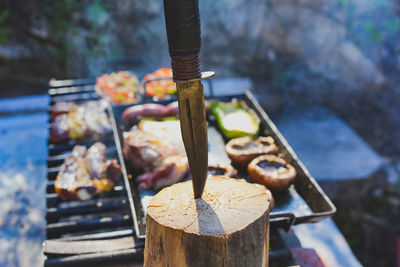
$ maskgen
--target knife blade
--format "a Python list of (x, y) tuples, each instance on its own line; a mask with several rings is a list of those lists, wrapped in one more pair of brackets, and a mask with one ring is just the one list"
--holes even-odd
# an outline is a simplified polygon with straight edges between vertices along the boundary
[(204, 99), (204, 94), (201, 80), (213, 76), (212, 72), (200, 73), (200, 61), (199, 57), (201, 44), (198, 0), (164, 0), (164, 10), (169, 50), (174, 80), (177, 86), (180, 120), (182, 137), (188, 159), (192, 179), (194, 198), (201, 198), (206, 184), (208, 164), (208, 150), (207, 127)]
[(186, 152), (188, 159), (190, 171), (192, 177), (193, 189), (195, 198), (201, 198), (205, 186), (208, 166), (208, 147), (207, 128), (205, 110), (203, 90), (200, 79), (196, 81), (177, 81), (178, 91), (179, 114), (180, 116), (181, 130)]

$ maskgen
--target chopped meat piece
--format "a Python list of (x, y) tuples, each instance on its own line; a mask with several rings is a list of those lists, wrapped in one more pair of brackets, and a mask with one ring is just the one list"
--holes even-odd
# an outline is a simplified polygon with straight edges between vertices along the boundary
[(73, 102), (69, 101), (67, 102), (57, 102), (50, 108), (51, 117), (54, 118), (62, 114), (67, 114), (76, 104)]
[(67, 123), (68, 119), (68, 115), (67, 114), (63, 114), (61, 115), (56, 117), (52, 123), (51, 122), (50, 133), (50, 138), (52, 142), (57, 143), (61, 143), (66, 141), (69, 139), (68, 134), (68, 127)]
[(101, 135), (111, 132), (112, 128), (105, 110), (105, 106), (102, 101), (90, 101), (92, 102), (87, 102), (81, 105), (75, 104), (65, 104), (65, 106), (60, 104), (65, 102), (59, 102), (56, 107), (52, 106), (52, 114), (59, 114), (53, 118), (51, 125), (51, 140), (56, 143), (65, 142), (71, 139), (79, 139), (91, 137), (93, 138), (97, 138)]
[(106, 149), (103, 143), (97, 142), (87, 150), (85, 146), (75, 146), (72, 151), (67, 157), (61, 167), (55, 182), (55, 189), (58, 196), (65, 200), (86, 200), (101, 192), (111, 190), (114, 186), (121, 179), (122, 173), (120, 166), (113, 161), (106, 162)]
[(168, 186), (177, 182), (187, 173), (188, 169), (188, 162), (186, 157), (174, 156), (166, 157), (161, 166), (155, 169), (154, 171), (145, 173), (145, 174), (138, 176), (139, 187), (147, 189), (152, 187), (157, 190), (163, 187)]
[(103, 171), (103, 165), (106, 160), (106, 149), (105, 145), (99, 142), (97, 142), (88, 149), (85, 157), (89, 171), (89, 175), (94, 178), (99, 179), (101, 178), (101, 175)]
[(139, 187), (146, 189), (153, 188), (158, 189), (162, 187), (170, 185), (182, 179), (188, 173), (188, 164), (181, 134), (179, 121), (175, 120), (169, 121), (152, 121), (144, 120), (139, 125), (132, 128), (125, 138), (124, 143), (124, 154), (131, 165), (135, 168), (144, 170), (146, 173), (138, 177)]
[(118, 183), (122, 175), (121, 166), (114, 161), (112, 160), (113, 161), (108, 161), (106, 164), (107, 167), (105, 171), (105, 177), (106, 177), (114, 183)]

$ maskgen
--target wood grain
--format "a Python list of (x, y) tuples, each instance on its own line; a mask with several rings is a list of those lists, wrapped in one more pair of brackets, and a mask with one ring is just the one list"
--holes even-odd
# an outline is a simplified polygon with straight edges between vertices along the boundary
[(162, 190), (154, 197), (147, 208), (146, 227), (145, 256), (144, 262), (145, 266), (268, 266), (268, 226), (270, 207), (270, 193), (263, 188), (242, 180), (238, 180), (225, 177), (210, 177), (207, 182), (202, 199), (194, 199), (191, 181), (176, 184)]

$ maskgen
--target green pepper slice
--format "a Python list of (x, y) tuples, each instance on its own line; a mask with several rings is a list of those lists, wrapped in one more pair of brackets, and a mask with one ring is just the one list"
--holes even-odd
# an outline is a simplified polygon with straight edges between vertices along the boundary
[(253, 138), (258, 135), (259, 127), (259, 121), (248, 111), (244, 108), (240, 102), (234, 103), (228, 103), (213, 101), (210, 106), (211, 113), (214, 115), (221, 130), (225, 137), (229, 139), (246, 136)]

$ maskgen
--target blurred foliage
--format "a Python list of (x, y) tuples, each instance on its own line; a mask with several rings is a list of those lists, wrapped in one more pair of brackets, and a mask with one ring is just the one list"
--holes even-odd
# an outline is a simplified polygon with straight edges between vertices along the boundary
[(109, 18), (109, 14), (100, 0), (94, 0), (93, 3), (86, 8), (85, 13), (87, 17), (87, 19), (91, 22), (93, 27), (106, 25), (105, 24)]
[[(366, 33), (370, 40), (371, 40), (377, 44), (381, 44), (385, 39), (393, 37), (398, 37), (400, 29), (400, 18), (393, 13), (394, 17), (388, 16), (382, 17), (378, 19), (377, 14), (376, 14), (371, 17), (366, 19), (363, 23), (363, 27)], [(368, 4), (373, 6), (374, 12), (378, 12), (382, 8), (393, 8), (395, 4), (391, 1), (379, 1), (375, 0), (368, 3)]]
[(43, 10), (49, 24), (50, 28), (51, 34), (55, 36), (59, 42), (59, 48), (58, 46), (57, 56), (59, 60), (65, 59), (66, 55), (67, 48), (71, 43), (67, 37), (67, 33), (71, 31), (73, 28), (71, 24), (71, 16), (73, 12), (80, 12), (80, 7), (77, 1), (69, 0), (60, 0), (56, 1), (46, 0)]
[(10, 37), (10, 33), (9, 29), (5, 24), (6, 21), (9, 15), (9, 13), (8, 9), (4, 9), (3, 11), (0, 11), (0, 44), (6, 44), (8, 41)]
[(110, 16), (106, 8), (101, 0), (95, 0), (88, 6), (87, 6), (84, 12), (86, 18), (90, 24), (90, 29), (97, 38), (92, 38), (90, 47), (88, 49), (86, 56), (89, 60), (94, 59), (101, 57), (107, 56), (108, 46), (112, 37), (109, 33), (102, 31), (107, 22), (110, 20)]
[(54, 37), (58, 42), (57, 59), (63, 62), (68, 61), (66, 57), (70, 54), (70, 50), (81, 50), (85, 59), (89, 62), (93, 59), (110, 56), (120, 57), (123, 56), (123, 50), (117, 47), (111, 48), (109, 44), (113, 42), (114, 34), (109, 31), (109, 23), (113, 23), (110, 13), (106, 8), (111, 2), (99, 0), (84, 1), (64, 0), (53, 1), (51, 0), (44, 0), (44, 6), (43, 11), (49, 25), (50, 35)]
[(370, 21), (368, 21), (364, 22), (364, 25), (363, 25), (366, 32), (370, 39), (377, 43), (381, 43), (382, 41), (382, 36), (378, 28), (374, 22)]
[(395, 18), (393, 19), (392, 19), (385, 21), (385, 27), (387, 30), (389, 34), (395, 34), (399, 32), (400, 30), (400, 20), (399, 18)]
[(284, 86), (290, 81), (291, 77), (291, 73), (288, 71), (284, 71), (286, 72), (279, 73), (273, 77), (273, 81), (272, 82), (273, 85), (281, 87)]
[(364, 21), (362, 25), (366, 35), (375, 45), (383, 45), (385, 40), (392, 40), (389, 44), (385, 44), (391, 46), (397, 44), (393, 42), (393, 38), (397, 39), (399, 37), (400, 29), (400, 18), (387, 18), (389, 19), (375, 20), (368, 20)]

